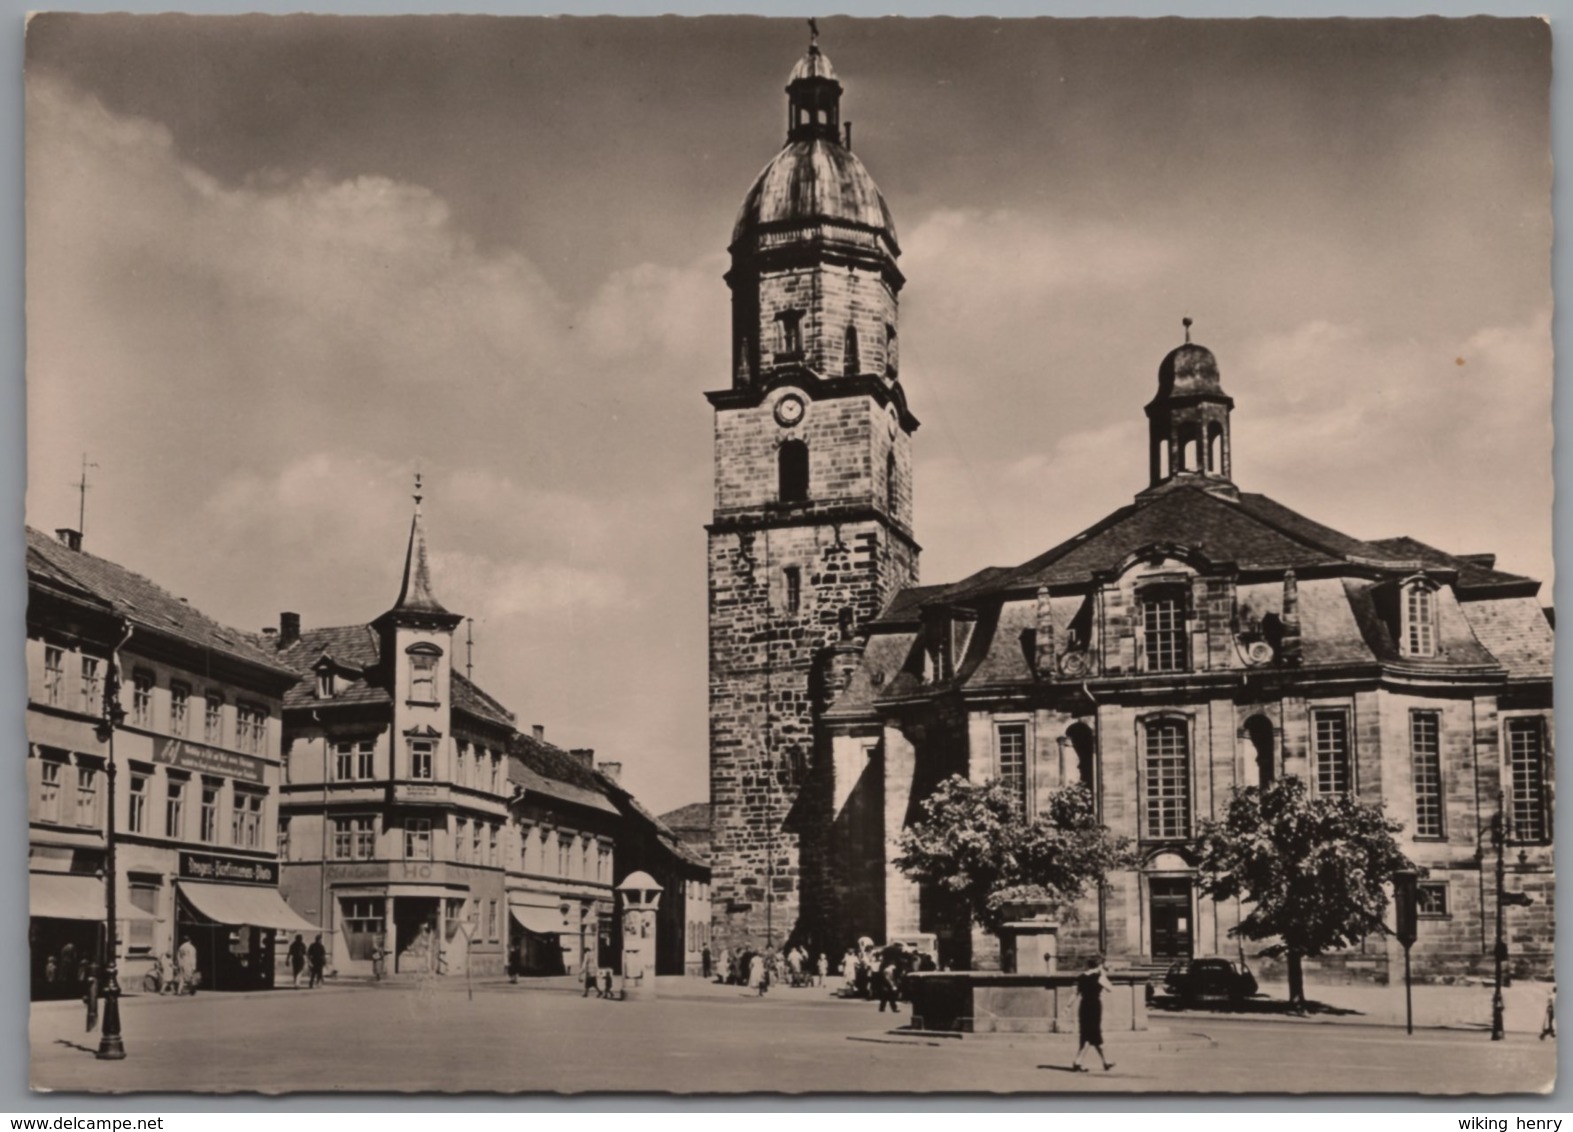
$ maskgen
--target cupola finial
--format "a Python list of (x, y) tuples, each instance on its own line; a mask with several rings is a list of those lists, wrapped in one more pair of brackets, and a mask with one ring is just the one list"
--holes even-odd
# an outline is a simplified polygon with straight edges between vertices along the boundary
[(817, 18), (811, 17), (807, 20), (810, 31), (810, 51), (817, 52), (817, 44), (819, 36), (819, 30), (817, 26)]
[(1190, 331), (1194, 321), (1188, 316), (1182, 317), (1182, 324), (1184, 328), (1185, 337), (1185, 341), (1188, 345), (1191, 341)]
[(422, 474), (418, 469), (414, 474), (414, 486), (413, 499), (418, 512), (423, 499), (422, 484)]

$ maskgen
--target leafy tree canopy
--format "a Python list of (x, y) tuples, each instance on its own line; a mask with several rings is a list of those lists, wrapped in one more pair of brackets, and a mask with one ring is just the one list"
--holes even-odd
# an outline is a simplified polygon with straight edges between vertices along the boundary
[(1091, 792), (1077, 784), (1052, 793), (1044, 812), (1030, 821), (1024, 820), (1010, 791), (997, 780), (979, 784), (958, 775), (945, 780), (922, 804), (922, 818), (903, 830), (896, 864), (909, 878), (955, 895), (981, 927), (996, 933), (1011, 903), (1042, 902), (1060, 906), (1065, 915), (1090, 886), (1099, 882), (1110, 872), (1133, 862), (1129, 839), (1113, 835), (1098, 819)]
[(1381, 928), (1389, 897), (1383, 885), (1399, 870), (1413, 867), (1393, 838), (1403, 825), (1387, 817), (1381, 806), (1364, 804), (1344, 795), (1312, 797), (1299, 777), (1285, 777), (1266, 788), (1235, 789), (1224, 820), (1201, 822), (1198, 867), (1204, 891), (1215, 900), (1238, 899), (1250, 909), (1233, 933), (1250, 940), (1275, 940), (1262, 953), (1289, 957), (1291, 1000), (1304, 1001), (1299, 959), (1355, 944)]

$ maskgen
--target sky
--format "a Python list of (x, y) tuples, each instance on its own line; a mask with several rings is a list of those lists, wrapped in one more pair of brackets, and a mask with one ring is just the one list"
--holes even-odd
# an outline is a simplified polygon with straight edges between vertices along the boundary
[[(702, 393), (729, 385), (727, 243), (742, 196), (785, 139), (785, 79), (808, 39), (802, 21), (775, 19), (185, 17), (48, 14), (30, 21), (27, 46), (28, 523), (46, 529), (76, 524), (81, 460), (90, 460), (86, 548), (143, 572), (223, 622), (256, 630), (295, 610), (309, 627), (370, 621), (396, 599), (416, 469), (423, 473), (435, 592), (473, 621), (475, 679), (551, 740), (624, 762), (624, 781), (658, 812), (707, 797), (705, 534), (712, 498), (711, 410)], [(1144, 405), (1188, 315), (1234, 398), (1234, 480), (1358, 538), (1408, 535), (1455, 553), (1496, 552), (1499, 567), (1551, 582), (1550, 30), (1539, 20), (1256, 21), (823, 19), (820, 44), (841, 78), (857, 151), (888, 198), (902, 247), (902, 380), (915, 415), (915, 513), (926, 583), (1026, 560), (1127, 502), (1146, 482)]]

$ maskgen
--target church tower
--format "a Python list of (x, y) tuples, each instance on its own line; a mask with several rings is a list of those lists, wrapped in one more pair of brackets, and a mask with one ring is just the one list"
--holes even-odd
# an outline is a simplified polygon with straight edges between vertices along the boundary
[(824, 909), (804, 905), (803, 893), (823, 890), (805, 877), (825, 864), (814, 859), (822, 809), (814, 803), (816, 767), (810, 681), (817, 654), (876, 615), (895, 592), (916, 582), (919, 548), (912, 536), (911, 437), (918, 423), (908, 410), (899, 380), (898, 297), (903, 284), (895, 226), (881, 194), (851, 147), (851, 123), (840, 121), (841, 84), (815, 41), (787, 80), (787, 143), (759, 176), (743, 202), (732, 236), (727, 282), (732, 292), (731, 387), (707, 395), (715, 410), (715, 505), (709, 535), (710, 750), (714, 913), (718, 945), (782, 945), (791, 937), (829, 948)]

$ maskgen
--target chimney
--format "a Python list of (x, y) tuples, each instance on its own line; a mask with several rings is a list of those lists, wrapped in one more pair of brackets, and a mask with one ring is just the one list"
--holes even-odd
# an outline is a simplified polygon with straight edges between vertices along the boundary
[(82, 545), (82, 536), (80, 531), (70, 528), (57, 528), (55, 532), (59, 541), (73, 551), (81, 551)]
[(615, 784), (620, 783), (620, 776), (623, 764), (619, 761), (609, 761), (600, 763), (597, 769)]
[(850, 151), (852, 147), (852, 122), (848, 120), (843, 123), (844, 131), (844, 147)]
[(1056, 646), (1049, 587), (1039, 587), (1036, 595), (1035, 628), (1034, 640), (1035, 648), (1034, 665), (1039, 678), (1048, 679), (1054, 676)]
[(594, 769), (594, 750), (589, 748), (577, 748), (569, 750), (569, 754), (579, 762), (587, 769)]
[(545, 732), (544, 725), (538, 723), (532, 725), (532, 735), (535, 740), (539, 742), (544, 742)]
[(278, 642), (281, 647), (286, 647), (299, 640), (301, 627), (299, 614), (295, 612), (281, 612), (279, 620), (279, 629)]

